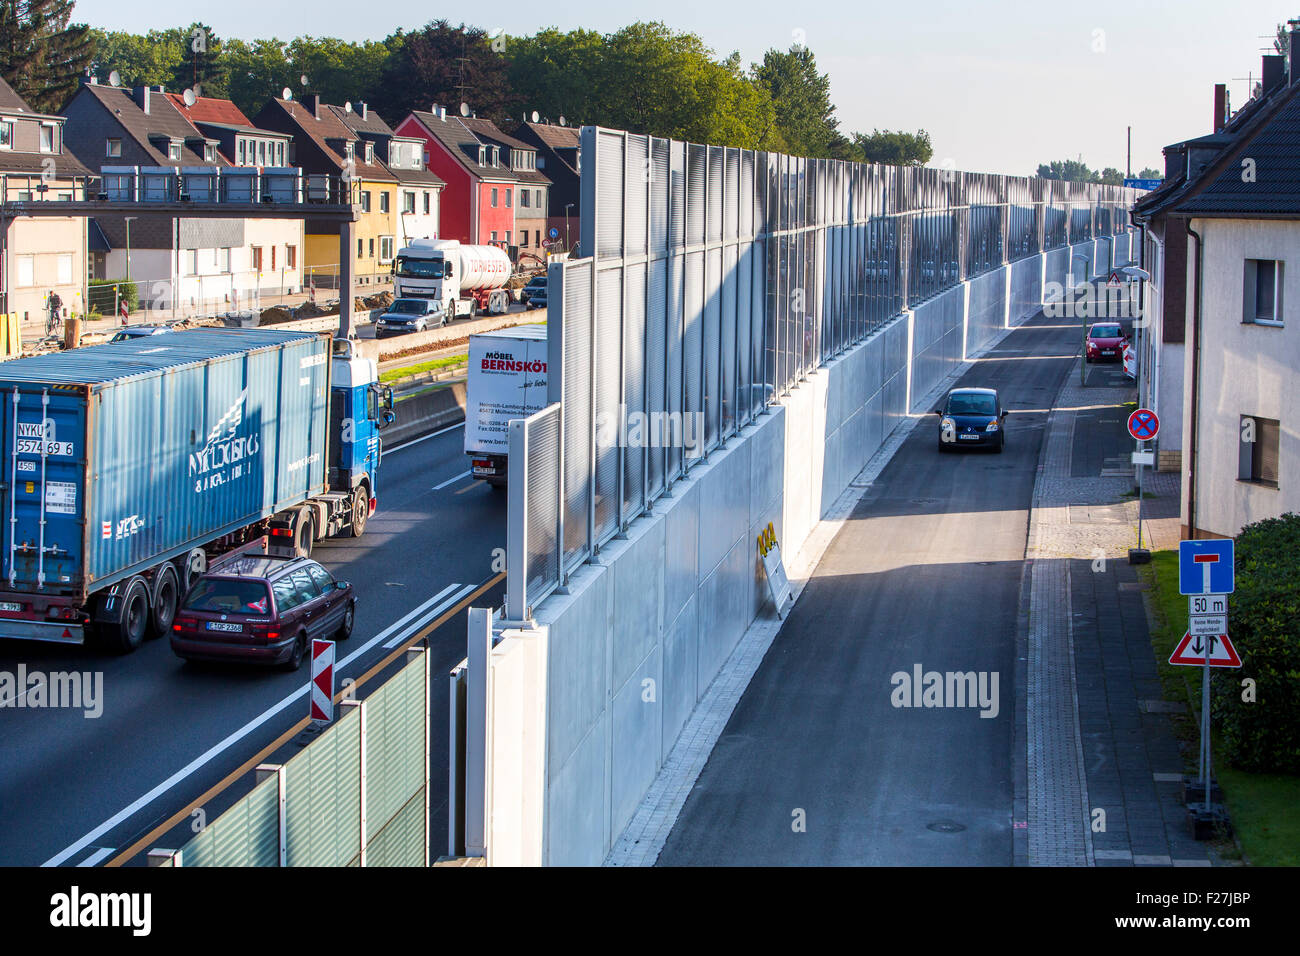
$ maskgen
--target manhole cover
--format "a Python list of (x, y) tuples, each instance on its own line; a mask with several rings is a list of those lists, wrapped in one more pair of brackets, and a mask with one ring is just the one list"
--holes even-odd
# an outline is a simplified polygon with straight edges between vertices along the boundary
[(937, 832), (948, 833), (952, 833), (964, 831), (967, 828), (963, 825), (954, 821), (946, 820), (940, 820), (927, 825), (927, 829)]

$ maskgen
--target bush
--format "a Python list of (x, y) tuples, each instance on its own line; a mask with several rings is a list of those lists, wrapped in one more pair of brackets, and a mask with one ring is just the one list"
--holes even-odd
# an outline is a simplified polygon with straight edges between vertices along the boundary
[[(93, 279), (89, 281), (88, 301), (92, 309), (96, 309), (105, 315), (115, 314), (120, 302), (125, 300), (129, 312), (136, 312), (139, 307), (139, 297), (137, 283), (133, 280), (119, 280)], [(118, 290), (115, 296), (114, 285)]]
[[(1231, 765), (1250, 771), (1300, 774), (1300, 575), (1297, 571), (1300, 548), (1300, 515), (1288, 512), (1279, 518), (1267, 519), (1245, 526), (1235, 540), (1235, 592), (1229, 597), (1229, 633), (1244, 663), (1241, 669), (1212, 681), (1212, 714)], [(1242, 701), (1242, 679), (1255, 681), (1255, 702)]]

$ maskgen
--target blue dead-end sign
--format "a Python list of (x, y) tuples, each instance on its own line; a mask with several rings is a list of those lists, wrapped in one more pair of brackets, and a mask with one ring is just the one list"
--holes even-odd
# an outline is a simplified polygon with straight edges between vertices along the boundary
[(1179, 575), (1180, 595), (1215, 594), (1228, 594), (1234, 591), (1234, 541), (1230, 539), (1181, 540), (1179, 552)]

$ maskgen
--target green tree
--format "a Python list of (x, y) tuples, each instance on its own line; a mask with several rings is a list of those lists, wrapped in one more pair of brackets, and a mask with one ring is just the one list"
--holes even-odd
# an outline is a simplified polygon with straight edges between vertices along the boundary
[(221, 55), (223, 41), (206, 24), (195, 22), (186, 27), (161, 31), (169, 46), (174, 46), (180, 54), (180, 62), (175, 65), (164, 87), (170, 92), (178, 92), (198, 85), (200, 95), (225, 99), (229, 93), (225, 62)]
[(1095, 181), (1105, 184), (1122, 186), (1125, 178), (1124, 173), (1120, 170), (1112, 167), (1108, 167), (1102, 170)]
[(298, 95), (302, 93), (301, 82), (287, 51), (288, 45), (276, 38), (247, 42), (237, 39), (228, 40), (222, 49), (229, 97), (242, 112), (249, 116), (255, 115), (269, 99), (280, 96), (284, 88), (288, 87)]
[(453, 111), (464, 101), (478, 116), (504, 122), (517, 114), (518, 101), (509, 83), (507, 60), (501, 51), (508, 48), (508, 38), (501, 36), (491, 37), (480, 27), (452, 27), (446, 19), (431, 22), (420, 30), (408, 34), (399, 32), (390, 37), (391, 51), (383, 66), (379, 87), (373, 91), (375, 107), (393, 122), (399, 122), (413, 109), (427, 110), (432, 103), (447, 104)]
[(875, 130), (869, 135), (854, 133), (854, 142), (865, 162), (893, 165), (906, 165), (923, 166), (933, 157), (933, 149), (929, 134), (923, 129), (914, 134), (901, 131)]
[(521, 111), (535, 111), (554, 122), (563, 115), (570, 126), (596, 123), (601, 109), (601, 98), (595, 86), (596, 77), (601, 74), (606, 39), (596, 31), (578, 29), (565, 33), (549, 27), (530, 37), (508, 38), (505, 47), (509, 81), (521, 105)]
[(128, 88), (138, 85), (169, 85), (184, 60), (179, 45), (164, 38), (162, 32), (154, 31), (147, 36), (122, 32), (91, 29), (91, 35), (95, 51), (90, 67), (100, 83), (108, 83), (112, 72), (118, 72), (121, 85)]
[(1149, 179), (1163, 179), (1164, 175), (1162, 171), (1151, 167), (1145, 167), (1140, 172), (1136, 178)]
[(843, 150), (847, 142), (839, 133), (834, 105), (831, 101), (829, 76), (818, 72), (814, 54), (806, 47), (796, 45), (786, 52), (768, 49), (761, 64), (752, 64), (750, 72), (755, 85), (766, 91), (771, 100), (777, 128), (788, 149), (794, 154), (812, 157), (833, 156), (833, 149)]
[(81, 76), (89, 65), (93, 54), (92, 39), (87, 25), (70, 23), (73, 0), (0, 0), (0, 74), (33, 109), (45, 113), (57, 113), (76, 90)]
[(1040, 164), (1037, 170), (1037, 178), (1090, 183), (1099, 182), (1099, 174), (1080, 161), (1067, 159), (1054, 161), (1047, 164)]

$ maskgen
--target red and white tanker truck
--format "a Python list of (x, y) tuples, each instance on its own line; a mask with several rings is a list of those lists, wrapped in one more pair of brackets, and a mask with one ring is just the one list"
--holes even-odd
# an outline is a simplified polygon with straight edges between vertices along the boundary
[(512, 265), (505, 251), (495, 246), (462, 244), (457, 240), (433, 239), (415, 239), (398, 251), (394, 266), (395, 295), (399, 298), (409, 297), (430, 298), (439, 301), (447, 320), (477, 313), (500, 314), (507, 312), (509, 296), (505, 286), (512, 272)]

